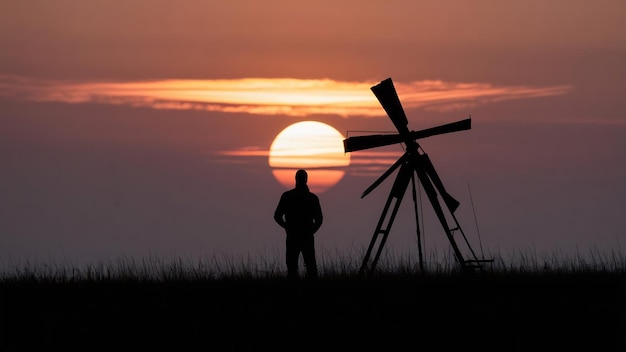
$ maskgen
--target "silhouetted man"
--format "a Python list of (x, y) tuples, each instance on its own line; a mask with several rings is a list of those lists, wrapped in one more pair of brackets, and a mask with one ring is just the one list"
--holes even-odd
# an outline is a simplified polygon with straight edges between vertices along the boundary
[(323, 219), (322, 213), (318, 197), (310, 191), (307, 185), (307, 180), (308, 176), (305, 170), (297, 170), (295, 177), (295, 188), (291, 190), (284, 192), (275, 211), (274, 218), (277, 223), (286, 230), (286, 261), (289, 279), (298, 279), (298, 262), (300, 253), (302, 253), (306, 269), (306, 277), (312, 279), (317, 277), (317, 270), (314, 245), (314, 235), (319, 229), (322, 223)]

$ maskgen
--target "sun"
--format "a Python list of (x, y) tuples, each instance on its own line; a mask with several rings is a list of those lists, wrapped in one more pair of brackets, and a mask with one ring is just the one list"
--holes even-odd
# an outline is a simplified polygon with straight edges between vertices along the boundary
[(345, 174), (344, 168), (350, 164), (350, 155), (344, 152), (343, 145), (344, 136), (332, 126), (321, 122), (313, 121), (303, 121), (291, 125), (282, 130), (275, 138), (270, 147), (269, 156), (269, 165), (276, 180), (286, 188), (293, 188), (295, 184), (295, 172), (299, 169), (306, 169), (309, 175), (308, 182), (310, 190), (315, 193), (324, 192), (339, 182)]

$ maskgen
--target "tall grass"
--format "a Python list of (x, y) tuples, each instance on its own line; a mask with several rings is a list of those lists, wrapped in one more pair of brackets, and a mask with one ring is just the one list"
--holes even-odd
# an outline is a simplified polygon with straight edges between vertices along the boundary
[(626, 254), (622, 252), (620, 248), (604, 251), (594, 248), (582, 252), (577, 249), (574, 253), (562, 251), (558, 249), (550, 252), (542, 251), (537, 251), (534, 247), (526, 250), (517, 250), (503, 255), (498, 251), (493, 254), (494, 262), (492, 270), (500, 272), (515, 273), (569, 273), (573, 274), (578, 273), (626, 273)]
[[(45, 261), (26, 261), (22, 263), (6, 263), (0, 260), (0, 282), (24, 281), (37, 282), (92, 282), (115, 281), (162, 282), (217, 280), (264, 279), (270, 280), (283, 278), (286, 270), (282, 256), (274, 254), (236, 256), (223, 254), (214, 254), (201, 258), (167, 257), (153, 255), (143, 258), (120, 257), (112, 260), (106, 260), (79, 266), (67, 262)], [(533, 248), (502, 253), (498, 250), (488, 252), (487, 257), (495, 260), (491, 263), (484, 264), (481, 272), (500, 274), (545, 274), (612, 273), (622, 275), (626, 274), (626, 255), (619, 249), (604, 251), (593, 249), (583, 253), (578, 251), (573, 254), (558, 250), (545, 253)], [(397, 251), (389, 248), (381, 256), (377, 266), (375, 276), (382, 277), (406, 277), (426, 275), (449, 275), (458, 273), (460, 269), (450, 251), (434, 250), (424, 255), (423, 272), (416, 254), (409, 251)], [(318, 251), (318, 270), (322, 279), (341, 279), (354, 278), (358, 276), (364, 254), (364, 249), (344, 253), (321, 248)], [(305, 267), (301, 264), (301, 272), (304, 273)]]
[(196, 280), (232, 279), (253, 278), (273, 278), (280, 277), (282, 273), (276, 260), (266, 257), (255, 258), (251, 256), (238, 257), (231, 255), (214, 255), (201, 258), (166, 257), (153, 255), (143, 258), (121, 257), (111, 260), (105, 260), (78, 266), (66, 262), (44, 261), (46, 262), (28, 260), (22, 263), (10, 264), (3, 263), (0, 273), (0, 281), (6, 282), (15, 281), (50, 282), (105, 281), (169, 282)]

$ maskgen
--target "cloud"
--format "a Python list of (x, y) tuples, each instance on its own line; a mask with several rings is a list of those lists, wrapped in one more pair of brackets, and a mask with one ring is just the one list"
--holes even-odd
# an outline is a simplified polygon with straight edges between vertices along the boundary
[[(305, 116), (323, 114), (344, 116), (384, 116), (384, 111), (370, 90), (377, 82), (349, 82), (326, 79), (254, 78), (201, 80), (165, 80), (110, 82), (76, 82), (41, 80), (5, 75), (0, 75), (0, 96), (41, 102), (96, 103), (148, 107), (156, 109), (215, 111), (230, 113), (243, 113), (261, 115), (278, 115)], [(574, 88), (567, 85), (542, 87), (520, 86), (497, 86), (487, 83), (464, 83), (435, 80), (407, 82), (394, 82), (404, 108), (420, 108), (437, 111), (458, 110), (473, 106), (514, 99), (526, 99), (566, 94)]]
[[(345, 166), (335, 167), (338, 169), (342, 169), (356, 176), (377, 177), (391, 166), (403, 154), (400, 152), (363, 150), (356, 154), (352, 154), (349, 163), (349, 168)], [(224, 163), (233, 163), (242, 162), (241, 160), (248, 160), (248, 158), (268, 158), (270, 154), (269, 150), (258, 147), (245, 147), (234, 150), (219, 151), (212, 153), (213, 155), (227, 157), (216, 161)]]

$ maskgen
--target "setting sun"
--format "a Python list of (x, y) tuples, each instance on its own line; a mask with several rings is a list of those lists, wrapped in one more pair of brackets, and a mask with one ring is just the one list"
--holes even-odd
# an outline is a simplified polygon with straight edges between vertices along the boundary
[(345, 153), (343, 149), (343, 142), (344, 136), (334, 128), (326, 124), (315, 121), (304, 121), (290, 125), (278, 134), (271, 145), (269, 153), (269, 164), (276, 179), (285, 187), (290, 188), (294, 186), (294, 174), (297, 169), (307, 169), (309, 176), (309, 186), (313, 192), (323, 192), (340, 181), (345, 172), (340, 168), (350, 165), (350, 155)]

